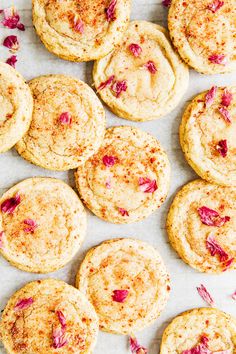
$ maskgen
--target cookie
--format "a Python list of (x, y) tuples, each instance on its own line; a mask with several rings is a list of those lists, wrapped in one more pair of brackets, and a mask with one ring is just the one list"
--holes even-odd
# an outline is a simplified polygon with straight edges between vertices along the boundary
[(235, 34), (236, 30), (236, 5), (235, 0), (227, 0), (223, 1), (217, 0), (187, 0), (183, 2), (182, 0), (172, 0), (169, 11), (168, 22), (169, 33), (174, 45), (185, 62), (197, 71), (206, 74), (213, 74), (231, 72), (236, 70), (236, 38)]
[(180, 353), (184, 354), (193, 353), (234, 353), (236, 349), (236, 319), (230, 315), (214, 308), (196, 308), (183, 313), (176, 317), (168, 326), (165, 330), (162, 338), (160, 354)]
[(71, 77), (62, 75), (50, 75), (38, 77), (29, 83), (34, 99), (34, 108), (32, 122), (28, 133), (17, 143), (16, 148), (19, 154), (29, 161), (44, 168), (61, 171), (72, 169), (77, 167), (82, 164), (92, 155), (97, 151), (103, 139), (105, 130), (105, 112), (102, 105), (91, 88), (83, 82)]
[(96, 343), (99, 325), (97, 316), (93, 307), (80, 291), (62, 281), (53, 279), (46, 279), (32, 282), (27, 284), (13, 295), (8, 302), (2, 316), (0, 325), (1, 339), (6, 349), (9, 354), (29, 353), (34, 354), (38, 353), (43, 354), (58, 352), (65, 354), (74, 353), (88, 354), (92, 353)]
[(162, 117), (170, 112), (177, 106), (188, 87), (189, 73), (187, 67), (173, 49), (168, 38), (166, 30), (161, 26), (145, 21), (135, 21), (130, 23), (121, 43), (114, 51), (95, 63), (93, 73), (94, 82), (97, 90), (102, 99), (114, 113), (123, 118), (135, 121), (147, 121)]
[(4, 152), (10, 149), (19, 141), (29, 128), (32, 117), (33, 104), (33, 100), (30, 89), (20, 74), (14, 69), (10, 65), (0, 62), (0, 105), (1, 109), (0, 128), (0, 153)]
[(128, 239), (115, 239), (104, 242), (100, 245), (90, 250), (82, 263), (77, 275), (76, 285), (86, 296), (93, 305), (99, 317), (100, 329), (108, 332), (122, 334), (131, 334), (148, 326), (157, 319), (164, 307), (168, 299), (170, 290), (169, 276), (162, 260), (157, 251), (150, 245), (142, 241), (126, 238)]
[(167, 230), (171, 244), (183, 260), (192, 267), (201, 272), (212, 273), (220, 273), (229, 270), (236, 269), (236, 241), (234, 235), (235, 229), (234, 222), (234, 218), (236, 211), (236, 187), (230, 187), (220, 186), (201, 180), (195, 180), (184, 186), (177, 194), (170, 208), (167, 220)]
[(202, 93), (193, 99), (186, 109), (180, 127), (180, 140), (183, 151), (188, 162), (200, 177), (210, 182), (216, 183), (221, 185), (236, 186), (236, 154), (235, 127), (236, 121), (235, 117), (236, 109), (236, 86), (218, 88), (214, 86), (207, 92)]
[(63, 59), (78, 62), (98, 59), (108, 54), (120, 41), (129, 21), (130, 13), (130, 0), (85, 0), (54, 0), (50, 1), (46, 0), (33, 0), (33, 22), (37, 33), (48, 50)]
[(7, 191), (0, 199), (0, 253), (13, 265), (18, 268), (29, 272), (46, 273), (54, 271), (62, 267), (72, 259), (80, 247), (86, 232), (86, 214), (83, 206), (73, 189), (60, 180), (51, 178), (30, 178), (19, 183)]
[(99, 217), (107, 221), (114, 223), (129, 223), (141, 220), (147, 217), (154, 211), (158, 209), (165, 200), (169, 189), (170, 177), (170, 167), (167, 155), (162, 148), (157, 140), (149, 134), (138, 129), (127, 126), (120, 126), (107, 129), (103, 143), (98, 152), (89, 159), (84, 165), (80, 166), (75, 174), (76, 184), (81, 197), (83, 201), (90, 210)]

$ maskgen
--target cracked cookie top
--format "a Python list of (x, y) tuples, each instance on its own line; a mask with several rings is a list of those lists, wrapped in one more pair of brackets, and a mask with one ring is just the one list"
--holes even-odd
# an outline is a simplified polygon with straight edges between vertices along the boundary
[(36, 78), (29, 83), (34, 99), (34, 106), (32, 123), (28, 132), (17, 144), (16, 148), (20, 155), (31, 162), (42, 167), (54, 170), (67, 170), (75, 168), (86, 161), (99, 147), (102, 141), (105, 130), (105, 113), (102, 105), (91, 88), (83, 82), (71, 77), (62, 75), (49, 75)]
[(60, 268), (70, 261), (78, 250), (85, 236), (86, 228), (86, 214), (83, 206), (73, 189), (60, 180), (51, 178), (30, 178), (14, 186), (3, 195), (0, 200), (0, 252), (10, 263), (20, 269), (31, 272), (44, 273), (54, 271)]
[(59, 353), (90, 354), (93, 350), (96, 343), (98, 332), (98, 319), (93, 307), (80, 291), (62, 281), (50, 279), (36, 281), (29, 283), (14, 294), (9, 300), (3, 313), (0, 328), (1, 338), (6, 349), (9, 354), (38, 354)]

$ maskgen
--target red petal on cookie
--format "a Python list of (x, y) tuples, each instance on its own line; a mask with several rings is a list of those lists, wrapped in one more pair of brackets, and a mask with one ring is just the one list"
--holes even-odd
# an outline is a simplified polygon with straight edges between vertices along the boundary
[(229, 216), (221, 217), (220, 216), (218, 212), (205, 206), (198, 208), (198, 213), (200, 217), (202, 223), (209, 226), (213, 226), (220, 227), (230, 220), (230, 218)]
[(129, 45), (129, 49), (131, 52), (135, 57), (139, 57), (142, 52), (142, 48), (137, 44), (133, 43)]
[(210, 234), (207, 239), (206, 244), (206, 248), (210, 251), (211, 255), (212, 256), (219, 255), (220, 261), (221, 262), (225, 262), (227, 261), (229, 257), (228, 255), (217, 242), (214, 236), (215, 235)]
[(38, 226), (36, 222), (34, 220), (30, 219), (26, 219), (24, 220), (24, 224), (28, 225), (29, 226), (23, 229), (25, 231), (23, 232), (29, 233), (33, 233)]
[(208, 60), (214, 64), (225, 65), (226, 65), (227, 61), (227, 59), (225, 55), (223, 54), (211, 54), (213, 55), (209, 56)]
[(13, 67), (14, 69), (17, 62), (17, 56), (14, 55), (10, 57), (6, 60), (6, 63)]
[(79, 19), (77, 20), (75, 17), (74, 23), (74, 27), (75, 31), (79, 32), (79, 33), (83, 34), (84, 32), (85, 27), (83, 21)]
[(58, 317), (60, 323), (62, 327), (62, 329), (65, 329), (66, 327), (66, 319), (62, 311), (56, 311), (56, 313)]
[(235, 259), (236, 258), (233, 258), (229, 259), (225, 262), (223, 264), (223, 272), (227, 271), (232, 265), (234, 263)]
[(126, 91), (128, 87), (127, 85), (127, 81), (125, 80), (121, 80), (123, 81), (116, 81), (112, 84), (111, 88), (114, 93), (115, 93), (117, 98), (119, 98), (121, 94), (121, 93)]
[(132, 337), (130, 337), (130, 349), (132, 354), (146, 354), (148, 353), (147, 349), (139, 344), (136, 338)]
[(231, 93), (226, 89), (225, 88), (223, 95), (222, 94), (222, 99), (221, 104), (226, 107), (228, 107), (231, 103), (233, 99), (233, 94)]
[(63, 347), (68, 344), (68, 340), (65, 337), (65, 333), (63, 329), (61, 329), (57, 328), (53, 330), (53, 335), (52, 333), (53, 341), (53, 345), (52, 345), (54, 349), (62, 348)]
[(210, 107), (213, 103), (216, 95), (217, 90), (217, 86), (213, 86), (207, 93), (205, 97), (205, 101), (206, 107)]
[(166, 7), (170, 7), (171, 3), (172, 0), (163, 0), (162, 3), (163, 6)]
[(203, 334), (200, 339), (201, 343), (206, 347), (208, 347), (209, 338), (204, 334)]
[(109, 5), (108, 8), (105, 9), (106, 17), (108, 22), (111, 22), (116, 20), (115, 12), (117, 3), (117, 0), (111, 0)]
[(20, 204), (21, 200), (19, 193), (18, 195), (17, 193), (14, 197), (7, 199), (1, 204), (1, 210), (3, 213), (12, 214), (14, 214), (13, 213), (18, 205)]
[(217, 145), (216, 146), (216, 150), (219, 152), (222, 157), (226, 157), (227, 155), (228, 150), (227, 141), (226, 139), (219, 141)]
[(4, 46), (10, 49), (11, 52), (16, 52), (19, 48), (19, 42), (17, 36), (13, 35), (9, 35), (11, 36), (6, 37), (3, 42), (3, 46)]
[(106, 81), (101, 83), (98, 88), (98, 90), (102, 90), (108, 86), (110, 86), (114, 80), (115, 79), (115, 75), (113, 75), (109, 77), (107, 81), (106, 79)]
[(205, 302), (211, 306), (214, 306), (215, 305), (214, 301), (212, 297), (207, 290), (203, 284), (201, 284), (200, 287), (197, 287), (197, 290), (199, 294)]
[(220, 9), (224, 4), (224, 1), (216, 0), (214, 1), (210, 4), (209, 4), (207, 8), (214, 13)]
[(236, 290), (231, 296), (233, 300), (236, 300)]
[(121, 303), (124, 303), (128, 295), (129, 291), (127, 290), (114, 290), (113, 293), (112, 297), (113, 301)]
[(225, 107), (221, 107), (220, 106), (219, 111), (225, 120), (226, 122), (231, 123), (231, 117), (229, 112)]
[(61, 114), (59, 118), (59, 122), (63, 125), (70, 125), (72, 121), (72, 118), (70, 113), (68, 112), (65, 112), (61, 113)]
[(157, 69), (154, 62), (152, 61), (148, 61), (144, 66), (151, 74), (155, 74), (157, 71)]
[(127, 210), (122, 208), (118, 208), (119, 213), (123, 216), (129, 216), (129, 214)]
[(4, 232), (2, 232), (4, 231), (0, 232), (0, 249), (4, 248), (3, 247), (3, 240)]
[(105, 155), (102, 160), (104, 165), (107, 167), (111, 167), (116, 163), (117, 159), (115, 156), (111, 156)]
[(20, 299), (16, 304), (14, 308), (15, 311), (23, 310), (26, 309), (34, 303), (34, 301), (32, 297), (28, 298), (22, 299)]
[(142, 192), (147, 193), (154, 193), (157, 189), (158, 188), (157, 185), (156, 180), (152, 180), (148, 178), (144, 178), (140, 177), (139, 180), (139, 187)]

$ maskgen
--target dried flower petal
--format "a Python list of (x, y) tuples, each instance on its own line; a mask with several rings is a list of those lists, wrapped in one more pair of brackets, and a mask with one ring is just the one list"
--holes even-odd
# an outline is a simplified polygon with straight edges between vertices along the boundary
[(106, 81), (101, 83), (98, 88), (98, 90), (102, 90), (108, 86), (110, 86), (114, 80), (115, 79), (115, 75), (113, 75), (109, 77), (107, 81), (106, 79)]
[(233, 99), (233, 94), (226, 89), (225, 88), (223, 95), (222, 94), (222, 99), (221, 103), (223, 106), (228, 107), (231, 103)]
[(206, 244), (206, 248), (210, 251), (211, 255), (212, 256), (219, 255), (220, 261), (220, 262), (224, 262), (228, 260), (229, 256), (228, 255), (217, 242), (215, 239), (214, 235), (210, 234), (207, 239)]
[(119, 213), (123, 216), (129, 216), (129, 214), (127, 210), (122, 208), (118, 208)]
[(154, 193), (157, 189), (158, 188), (157, 185), (156, 180), (152, 180), (149, 178), (144, 178), (140, 177), (139, 180), (139, 187), (142, 192), (147, 193)]
[(62, 327), (62, 329), (65, 329), (66, 327), (66, 319), (62, 311), (56, 311), (56, 313), (58, 317), (60, 323)]
[(227, 271), (232, 265), (234, 263), (235, 259), (236, 258), (233, 258), (229, 259), (225, 262), (224, 262), (222, 266), (223, 266), (223, 272)]
[(225, 55), (223, 54), (211, 54), (213, 55), (209, 56), (208, 60), (214, 64), (225, 65), (226, 65), (227, 61), (227, 59)]
[(130, 349), (132, 354), (146, 354), (148, 353), (147, 349), (139, 344), (136, 338), (132, 337), (130, 337)]
[(231, 296), (233, 300), (236, 300), (236, 290)]
[(128, 87), (127, 85), (127, 81), (125, 80), (121, 80), (123, 81), (116, 81), (112, 84), (111, 88), (114, 93), (115, 93), (117, 98), (119, 98), (121, 94), (121, 93), (126, 91)]
[(116, 20), (115, 12), (117, 3), (117, 0), (111, 0), (110, 4), (109, 4), (108, 8), (105, 9), (106, 17), (108, 22), (111, 22)]
[(74, 27), (75, 31), (80, 32), (78, 33), (83, 34), (85, 29), (84, 22), (80, 19), (76, 19), (76, 18), (75, 16), (74, 23)]
[(25, 231), (23, 232), (29, 233), (33, 233), (38, 226), (36, 222), (34, 220), (30, 219), (26, 219), (24, 220), (24, 224), (28, 225), (29, 226), (23, 229)]
[(163, 0), (162, 3), (163, 6), (166, 7), (170, 7), (171, 3), (172, 0)]
[(224, 1), (216, 0), (215, 0), (210, 4), (209, 4), (207, 8), (214, 13), (220, 9), (224, 4)]
[(4, 46), (10, 49), (11, 52), (16, 52), (19, 48), (19, 42), (17, 36), (13, 35), (9, 35), (11, 36), (6, 37), (3, 42), (3, 46)]
[(2, 11), (4, 16), (4, 18), (2, 22), (3, 26), (8, 27), (6, 28), (13, 29), (17, 28), (20, 30), (24, 31), (25, 29), (24, 25), (21, 23), (19, 23), (20, 19), (20, 17), (18, 13), (14, 7), (9, 7), (11, 8), (7, 8)]
[(23, 23), (19, 23), (17, 26), (17, 30), (18, 29), (21, 31), (25, 31), (25, 27)]
[(53, 345), (52, 345), (54, 349), (62, 348), (63, 347), (68, 344), (68, 340), (65, 338), (65, 334), (63, 329), (62, 329), (57, 328), (53, 330), (53, 336), (52, 334), (53, 340)]
[(148, 69), (148, 70), (151, 74), (155, 74), (157, 71), (157, 69), (154, 62), (153, 61), (149, 61), (143, 66)]
[(15, 65), (17, 61), (17, 56), (14, 55), (10, 57), (6, 60), (6, 63), (13, 67), (14, 69), (15, 67)]
[(225, 107), (221, 107), (220, 106), (219, 111), (225, 120), (226, 122), (231, 123), (231, 117), (229, 112)]
[(206, 107), (210, 107), (213, 103), (216, 95), (217, 90), (217, 86), (213, 86), (207, 93), (205, 97), (205, 101)]
[(128, 295), (129, 291), (127, 290), (114, 290), (113, 293), (112, 297), (113, 301), (121, 303), (124, 303)]
[(220, 140), (217, 145), (216, 148), (216, 149), (220, 154), (222, 157), (226, 157), (227, 155), (228, 150), (227, 141), (225, 138), (224, 140)]
[(15, 311), (18, 311), (26, 309), (34, 303), (34, 301), (32, 297), (28, 298), (22, 299), (20, 299), (16, 304), (14, 308)]
[(111, 167), (117, 162), (117, 158), (115, 156), (111, 156), (105, 155), (102, 160), (105, 166), (107, 167)]
[(59, 122), (63, 125), (70, 125), (72, 122), (72, 118), (70, 113), (68, 112), (65, 112), (61, 113), (61, 114), (59, 118)]
[(209, 338), (204, 334), (200, 337), (200, 342), (206, 347), (208, 347)]
[(198, 208), (198, 213), (200, 217), (202, 223), (209, 226), (213, 226), (220, 227), (230, 220), (230, 218), (229, 216), (221, 217), (220, 216), (218, 212), (205, 206)]
[(18, 195), (17, 193), (14, 197), (7, 199), (1, 204), (1, 210), (3, 213), (12, 214), (18, 205), (20, 204), (21, 200), (19, 193)]
[(214, 306), (215, 305), (214, 301), (212, 297), (207, 290), (203, 284), (201, 284), (200, 287), (197, 287), (197, 290), (199, 294), (205, 302), (211, 306)]
[(0, 233), (0, 249), (4, 248), (3, 247), (3, 239), (4, 233), (2, 230)]
[(137, 44), (133, 43), (129, 45), (129, 49), (131, 52), (135, 57), (139, 57), (142, 52), (142, 48)]

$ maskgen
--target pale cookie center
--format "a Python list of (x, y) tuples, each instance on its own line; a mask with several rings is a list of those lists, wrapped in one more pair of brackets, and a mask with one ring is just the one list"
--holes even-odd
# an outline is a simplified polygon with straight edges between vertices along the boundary
[(0, 94), (0, 105), (1, 109), (0, 120), (0, 129), (4, 126), (4, 122), (5, 123), (11, 119), (14, 113), (14, 107), (12, 103), (9, 98)]

